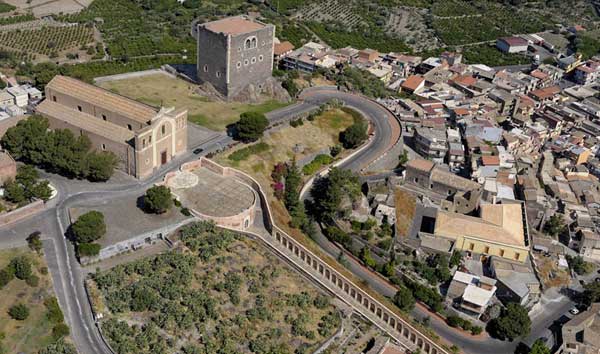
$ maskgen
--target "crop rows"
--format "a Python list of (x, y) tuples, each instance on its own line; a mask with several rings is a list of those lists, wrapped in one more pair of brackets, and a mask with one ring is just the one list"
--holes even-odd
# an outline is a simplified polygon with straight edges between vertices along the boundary
[(60, 27), (46, 27), (35, 30), (26, 30), (8, 31), (0, 32), (0, 45), (13, 50), (17, 51), (47, 55), (72, 48), (76, 48), (86, 44), (93, 42), (93, 33), (91, 28), (85, 26), (77, 25), (78, 26)]

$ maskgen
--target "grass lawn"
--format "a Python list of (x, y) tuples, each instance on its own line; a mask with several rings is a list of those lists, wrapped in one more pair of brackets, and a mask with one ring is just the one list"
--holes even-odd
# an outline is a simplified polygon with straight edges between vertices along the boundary
[(225, 130), (226, 126), (237, 121), (241, 113), (249, 111), (265, 113), (285, 106), (289, 104), (271, 100), (258, 104), (248, 104), (236, 102), (220, 102), (212, 101), (208, 98), (195, 93), (196, 86), (183, 80), (174, 78), (163, 74), (155, 74), (146, 76), (119, 80), (99, 83), (99, 86), (130, 98), (155, 106), (174, 106), (178, 108), (187, 108), (189, 112), (188, 120), (194, 123), (214, 130), (221, 131)]
[[(0, 295), (2, 299), (0, 303), (0, 332), (5, 334), (2, 344), (7, 353), (34, 353), (52, 342), (51, 332), (53, 325), (46, 317), (47, 311), (43, 300), (55, 296), (50, 275), (42, 270), (46, 265), (44, 258), (24, 247), (5, 250), (0, 250), (0, 269), (5, 268), (14, 257), (25, 255), (32, 261), (32, 271), (40, 280), (36, 287), (29, 286), (25, 281), (14, 278), (4, 288), (0, 289)], [(8, 309), (18, 303), (25, 304), (29, 309), (29, 315), (25, 321), (14, 320), (7, 313)]]

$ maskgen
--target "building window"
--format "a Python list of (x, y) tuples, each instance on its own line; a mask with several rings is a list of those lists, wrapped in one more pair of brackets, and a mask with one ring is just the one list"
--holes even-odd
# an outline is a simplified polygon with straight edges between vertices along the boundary
[(520, 253), (515, 253), (515, 257), (514, 255), (515, 260), (519, 260), (520, 258)]
[(470, 243), (469, 248), (470, 251), (473, 251), (475, 246), (474, 243)]
[(162, 125), (161, 130), (162, 135), (165, 135), (166, 131), (166, 129), (165, 125)]
[(259, 55), (258, 59), (261, 63), (262, 62), (264, 58), (263, 55)]
[(208, 72), (208, 66), (206, 63), (203, 68), (204, 72)]
[(241, 52), (241, 49), (243, 48), (239, 47), (238, 47), (237, 51), (240, 52)]
[(504, 257), (504, 254), (505, 252), (502, 248), (499, 253), (500, 258), (501, 257)]
[(415, 184), (416, 182), (417, 184), (419, 180), (416, 176), (414, 179)]
[(253, 64), (257, 63), (256, 62), (256, 57), (252, 57), (251, 62)]
[(150, 135), (148, 139), (148, 142), (151, 143), (152, 143), (152, 136)]
[(242, 64), (239, 60), (236, 64), (236, 66), (238, 69), (241, 68)]
[(142, 139), (142, 148), (145, 148), (146, 146), (146, 139)]
[(103, 143), (101, 146), (102, 151), (103, 150), (106, 150), (106, 145)]
[(247, 51), (247, 49), (252, 49), (257, 47), (257, 41), (256, 37), (250, 37), (245, 40), (245, 44), (244, 47)]
[(452, 193), (452, 191), (450, 190), (447, 191), (448, 196), (450, 196)]
[(78, 105), (77, 108), (79, 112), (82, 112), (82, 107)]
[(219, 71), (216, 72), (216, 76), (217, 78), (221, 77), (221, 72)]
[(56, 96), (53, 96), (53, 101), (56, 102), (57, 102), (57, 100)]
[(249, 63), (248, 59), (245, 59), (244, 61), (244, 65), (247, 66)]
[(265, 46), (266, 42), (264, 41), (262, 41), (262, 46)]
[(107, 121), (107, 119), (106, 115), (102, 114), (102, 119), (105, 121)]
[(131, 132), (132, 128), (131, 124), (127, 124), (128, 131), (129, 129)]
[(145, 163), (147, 166), (150, 162), (150, 159), (147, 158), (145, 161)]
[(429, 188), (432, 189), (433, 188), (433, 184), (430, 184)]
[(489, 254), (489, 246), (486, 246), (484, 250), (484, 253)]

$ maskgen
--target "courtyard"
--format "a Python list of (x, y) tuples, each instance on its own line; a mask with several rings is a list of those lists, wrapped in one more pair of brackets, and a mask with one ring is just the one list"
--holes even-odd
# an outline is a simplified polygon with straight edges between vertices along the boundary
[(168, 182), (168, 185), (183, 205), (202, 214), (213, 217), (228, 217), (237, 215), (253, 206), (256, 198), (254, 193), (250, 188), (233, 177), (226, 177), (218, 174), (206, 168), (201, 167), (190, 171), (181, 172)]

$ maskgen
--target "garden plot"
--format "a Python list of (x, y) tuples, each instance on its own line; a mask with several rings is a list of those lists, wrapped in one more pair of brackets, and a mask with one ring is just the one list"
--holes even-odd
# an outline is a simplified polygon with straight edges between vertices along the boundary
[(427, 27), (424, 16), (428, 13), (426, 9), (406, 7), (398, 7), (390, 9), (390, 14), (385, 29), (387, 34), (392, 35), (396, 35), (403, 39), (411, 48), (417, 51), (428, 50), (435, 48), (438, 43), (434, 31)]
[(298, 18), (306, 21), (323, 22), (333, 21), (342, 23), (350, 29), (356, 27), (361, 24), (362, 20), (361, 16), (357, 13), (354, 5), (344, 1), (332, 0), (334, 1), (318, 2), (310, 3), (300, 9)]

